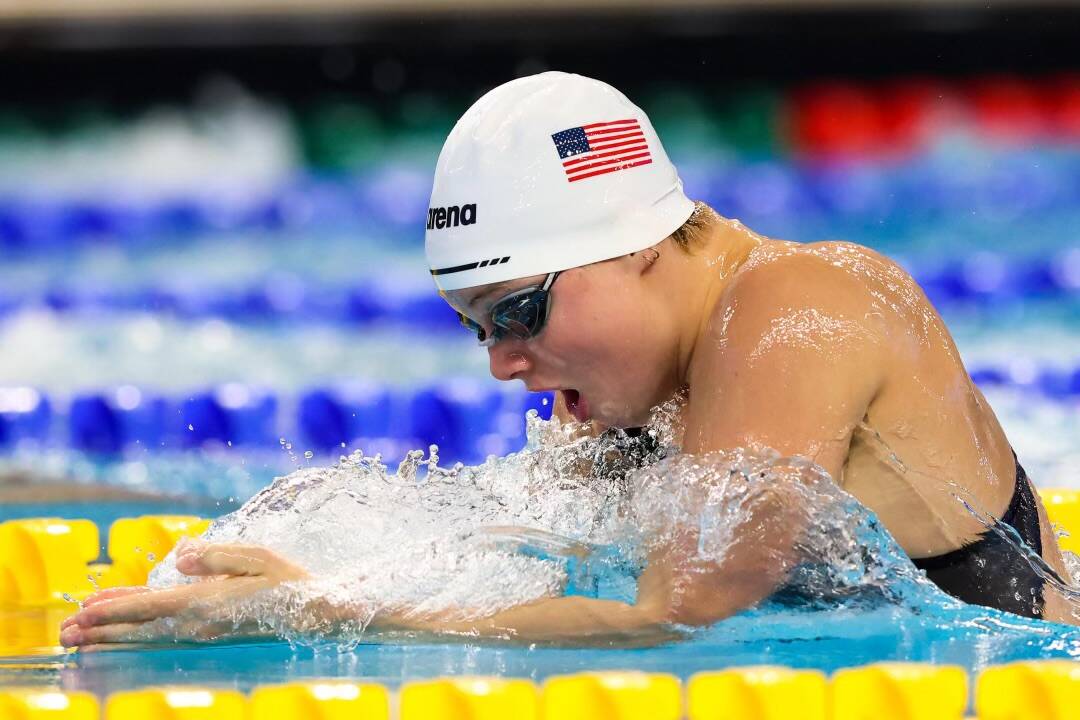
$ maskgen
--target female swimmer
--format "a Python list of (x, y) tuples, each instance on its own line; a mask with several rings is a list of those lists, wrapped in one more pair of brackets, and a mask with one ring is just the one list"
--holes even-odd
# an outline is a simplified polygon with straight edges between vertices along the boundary
[[(492, 376), (558, 394), (557, 413), (600, 429), (637, 427), (648, 421), (650, 409), (683, 390), (687, 395), (680, 446), (685, 453), (763, 447), (812, 459), (849, 493), (873, 511), (906, 552), (943, 590), (963, 600), (1031, 617), (1075, 622), (1067, 602), (1044, 578), (1069, 578), (1043, 507), (988, 403), (970, 378), (943, 322), (913, 279), (892, 261), (867, 248), (844, 242), (796, 243), (766, 238), (688, 198), (646, 115), (613, 87), (581, 76), (551, 72), (511, 81), (482, 97), (457, 123), (440, 154), (426, 230), (426, 251), (432, 275), (443, 295), (487, 348)], [(550, 641), (596, 641), (645, 635), (673, 624), (707, 625), (770, 596), (798, 559), (780, 502), (773, 517), (756, 518), (774, 528), (772, 542), (736, 544), (720, 564), (695, 562), (692, 542), (650, 556), (634, 604), (578, 597), (548, 598), (476, 621), (393, 612), (373, 618), (372, 627)], [(165, 589), (133, 588), (101, 591), (63, 625), (66, 645), (113, 643), (136, 637), (146, 621), (182, 613), (195, 602), (224, 602), (288, 580), (304, 579), (305, 572), (266, 548), (193, 544), (180, 553), (176, 564), (184, 573), (219, 576), (206, 582)], [(999, 531), (1008, 526), (1046, 563), (1042, 571)], [(967, 503), (993, 517), (990, 529), (957, 500), (958, 487)]]

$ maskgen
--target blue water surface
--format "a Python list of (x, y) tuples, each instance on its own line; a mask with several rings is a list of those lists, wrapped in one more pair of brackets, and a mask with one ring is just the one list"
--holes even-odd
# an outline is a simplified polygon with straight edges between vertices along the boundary
[[(974, 676), (989, 665), (1027, 659), (1080, 658), (1080, 628), (1029, 619), (957, 602), (920, 580), (870, 512), (860, 527), (876, 566), (884, 569), (893, 580), (886, 586), (868, 586), (810, 603), (801, 600), (797, 592), (783, 591), (759, 606), (702, 630), (688, 632), (682, 639), (648, 647), (573, 648), (512, 645), (494, 642), (388, 642), (291, 644), (287, 642), (248, 642), (206, 645), (168, 644), (96, 652), (64, 653), (57, 649), (34, 657), (0, 657), (0, 685), (47, 685), (68, 690), (86, 690), (102, 696), (117, 691), (155, 685), (192, 685), (250, 690), (254, 685), (317, 678), (338, 678), (374, 681), (394, 686), (406, 681), (448, 675), (496, 675), (542, 680), (548, 676), (580, 671), (628, 669), (672, 673), (684, 679), (697, 672), (737, 666), (772, 664), (826, 671), (881, 661), (915, 661), (962, 666)], [(121, 503), (102, 503), (93, 516), (99, 523), (119, 515), (155, 511), (155, 503)], [(58, 622), (65, 611), (0, 611), (0, 622)], [(626, 590), (615, 576), (603, 577), (609, 563), (601, 558), (598, 581), (601, 596), (626, 597)], [(45, 515), (63, 516), (86, 507), (59, 504), (41, 509)]]
[(1080, 629), (1020, 618), (969, 606), (944, 613), (921, 613), (893, 608), (870, 610), (801, 610), (764, 607), (721, 622), (687, 640), (655, 647), (599, 649), (499, 646), (468, 643), (370, 644), (345, 649), (336, 645), (294, 646), (284, 642), (213, 645), (180, 645), (38, 658), (27, 668), (15, 657), (0, 661), (0, 684), (46, 684), (100, 694), (151, 685), (193, 685), (250, 690), (254, 685), (317, 678), (363, 679), (396, 686), (405, 681), (448, 675), (498, 675), (541, 680), (551, 675), (581, 671), (627, 669), (673, 673), (684, 678), (701, 671), (760, 664), (774, 664), (827, 671), (881, 661), (901, 660), (961, 665), (974, 675), (989, 665), (1036, 658), (1075, 658), (1080, 656)]

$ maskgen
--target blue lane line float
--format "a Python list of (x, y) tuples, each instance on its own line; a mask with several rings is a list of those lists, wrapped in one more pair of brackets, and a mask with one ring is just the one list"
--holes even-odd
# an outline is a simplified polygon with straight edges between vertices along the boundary
[(102, 395), (84, 395), (74, 398), (69, 409), (69, 430), (71, 447), (94, 454), (113, 454), (121, 452), (126, 440), (118, 413)]
[(1020, 391), (1033, 393), (1052, 400), (1067, 402), (1080, 401), (1080, 368), (1040, 367), (1030, 362), (1021, 361), (1005, 367), (981, 367), (970, 371), (971, 378), (979, 386), (985, 388), (1008, 388)]
[(479, 462), (489, 453), (499, 454), (521, 448), (524, 443), (524, 414), (531, 407), (537, 407), (542, 417), (550, 418), (552, 397), (546, 393), (509, 392), (484, 382), (469, 380), (453, 380), (448, 382), (404, 392), (361, 383), (334, 388), (316, 388), (308, 391), (299, 398), (296, 423), (302, 445), (327, 454), (355, 446), (377, 451), (389, 447), (405, 449), (422, 448), (436, 444), (442, 457), (467, 462)]
[(447, 461), (480, 462), (490, 453), (500, 454), (521, 449), (525, 441), (525, 412), (534, 407), (545, 420), (551, 416), (553, 394), (511, 390), (478, 380), (456, 379), (424, 387), (405, 389), (360, 382), (313, 388), (286, 398), (262, 389), (233, 383), (190, 394), (167, 396), (129, 385), (98, 392), (85, 392), (56, 401), (29, 387), (0, 387), (0, 450), (9, 450), (27, 441), (36, 445), (64, 446), (93, 455), (111, 456), (131, 451), (171, 451), (203, 448), (272, 449), (284, 440), (297, 449), (328, 455), (358, 448), (396, 458), (406, 450), (437, 445)]
[[(214, 389), (178, 398), (169, 398), (131, 386), (123, 386), (103, 393), (83, 393), (72, 398), (66, 416), (68, 446), (92, 454), (114, 454), (137, 447), (149, 450), (200, 448), (210, 443), (242, 447), (268, 447), (277, 441), (278, 401), (274, 395), (239, 384), (227, 384)], [(48, 436), (38, 436), (38, 440), (47, 440)]]
[(191, 188), (192, 196), (175, 196), (156, 201), (122, 201), (114, 199), (26, 196), (14, 194), (0, 196), (0, 252), (24, 254), (47, 253), (103, 243), (135, 247), (186, 238), (224, 233), (244, 234), (317, 231), (323, 229), (382, 233), (413, 246), (417, 244), (430, 193), (430, 167), (425, 163), (387, 164), (371, 171), (350, 176), (313, 174), (303, 171), (269, 192), (254, 197), (247, 187), (236, 193), (198, 194), (199, 188)]
[[(166, 314), (186, 320), (214, 317), (242, 323), (318, 322), (364, 327), (383, 324), (447, 331), (458, 329), (456, 316), (450, 307), (428, 286), (387, 293), (380, 287), (394, 284), (385, 279), (334, 288), (307, 282), (293, 275), (277, 275), (240, 288), (176, 288), (154, 287), (132, 288), (55, 286), (34, 294), (0, 290), (0, 316), (31, 308), (46, 308), (59, 314), (150, 312)], [(1005, 254), (981, 251), (960, 260), (912, 266), (911, 272), (935, 307), (980, 306), (1027, 300), (1080, 298), (1080, 248), (1071, 248), (1049, 258), (1018, 259)]]
[(402, 434), (402, 399), (400, 394), (374, 384), (366, 383), (355, 383), (335, 388), (314, 388), (302, 394), (298, 404), (296, 424), (301, 443), (325, 454), (347, 448), (354, 439), (361, 437), (389, 437)]
[[(521, 449), (525, 443), (525, 412), (534, 408), (545, 420), (552, 415), (553, 393), (530, 393), (475, 379), (454, 379), (414, 388), (389, 387), (373, 382), (355, 382), (309, 388), (297, 394), (282, 395), (236, 382), (193, 393), (169, 396), (129, 385), (55, 399), (29, 387), (0, 387), (0, 452), (27, 442), (38, 445), (64, 446), (94, 455), (115, 455), (132, 451), (172, 451), (205, 448), (269, 449), (278, 447), (284, 439), (299, 451), (310, 450), (326, 457), (359, 447), (367, 453), (381, 452), (388, 457), (399, 457), (405, 450), (439, 445), (441, 457), (448, 461), (481, 462), (489, 454), (500, 455)], [(1080, 366), (1065, 369), (1018, 360), (1005, 365), (974, 366), (970, 371), (971, 379), (983, 389), (1009, 389), (1038, 396), (1050, 401), (1080, 404)]]
[(195, 288), (135, 288), (131, 289), (55, 287), (37, 293), (18, 295), (9, 292), (0, 294), (0, 317), (26, 309), (43, 308), (59, 314), (85, 314), (150, 312), (170, 315), (183, 320), (218, 318), (241, 323), (317, 322), (352, 326), (391, 325), (417, 327), (427, 330), (444, 331), (460, 330), (455, 313), (431, 287), (389, 299), (382, 297), (373, 286), (362, 284), (338, 288), (308, 285), (294, 277), (287, 277), (275, 284), (269, 281), (257, 283), (245, 288), (217, 289)]
[(164, 447), (169, 436), (166, 429), (172, 415), (170, 411), (171, 403), (165, 398), (127, 384), (103, 393), (85, 393), (74, 396), (67, 412), (68, 443), (72, 448), (94, 454), (115, 454), (130, 446), (139, 446), (152, 450)]
[(474, 439), (494, 432), (499, 415), (507, 399), (502, 390), (487, 383), (468, 380), (456, 380), (451, 382), (425, 388), (414, 394), (409, 403), (409, 428), (411, 436), (440, 446), (440, 453), (448, 457), (475, 460)]
[[(830, 159), (783, 158), (751, 161), (714, 162), (699, 168), (693, 158), (685, 158), (688, 176), (694, 179), (692, 194), (709, 202), (726, 215), (754, 221), (770, 218), (834, 218), (899, 223), (906, 227), (954, 215), (987, 212), (989, 224), (1018, 217), (1074, 211), (1080, 201), (1080, 153), (1065, 145), (1005, 150), (975, 146), (916, 154), (900, 162), (864, 158)], [(348, 176), (302, 172), (273, 189), (253, 198), (250, 191), (204, 195), (178, 196), (152, 202), (105, 199), (7, 195), (0, 198), (0, 252), (25, 254), (48, 253), (103, 243), (140, 247), (222, 233), (249, 234), (360, 230), (393, 239), (409, 247), (418, 247), (430, 188), (430, 166), (420, 163), (388, 163), (364, 173)]]
[(52, 406), (48, 398), (36, 389), (28, 387), (0, 387), (0, 447), (10, 447), (27, 440), (34, 441), (42, 440), (49, 436), (53, 415)]
[(243, 384), (227, 384), (212, 391), (192, 395), (181, 401), (179, 409), (179, 428), (174, 429), (181, 439), (181, 445), (186, 448), (197, 448), (211, 442), (227, 445), (248, 446), (266, 446), (276, 441), (277, 398), (269, 393), (256, 391)]

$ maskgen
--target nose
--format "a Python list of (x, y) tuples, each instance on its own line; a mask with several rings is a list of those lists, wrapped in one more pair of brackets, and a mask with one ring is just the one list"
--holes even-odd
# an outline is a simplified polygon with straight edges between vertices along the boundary
[(491, 375), (502, 382), (512, 380), (531, 369), (533, 363), (524, 350), (520, 341), (504, 340), (494, 344), (488, 348), (489, 356), (489, 366)]

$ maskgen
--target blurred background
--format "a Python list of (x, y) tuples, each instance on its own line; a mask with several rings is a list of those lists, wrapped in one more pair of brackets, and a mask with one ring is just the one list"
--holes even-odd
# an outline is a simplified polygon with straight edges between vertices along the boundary
[(357, 448), (397, 461), (407, 449), (439, 443), (444, 461), (474, 462), (522, 448), (525, 409), (550, 413), (549, 400), (488, 378), (486, 354), (464, 333), (434, 291), (423, 258), (423, 228), (434, 162), (453, 121), (484, 91), (514, 77), (556, 68), (612, 82), (650, 114), (691, 195), (766, 235), (795, 240), (847, 239), (891, 254), (917, 277), (952, 329), (973, 377), (987, 393), (1031, 477), (1040, 485), (1079, 486), (1080, 380), (1080, 7), (1073, 3), (828, 1), (567, 2), (360, 0), (0, 0), (0, 500), (3, 517), (41, 514), (41, 502), (101, 496), (229, 507), (292, 467), (324, 463)]

